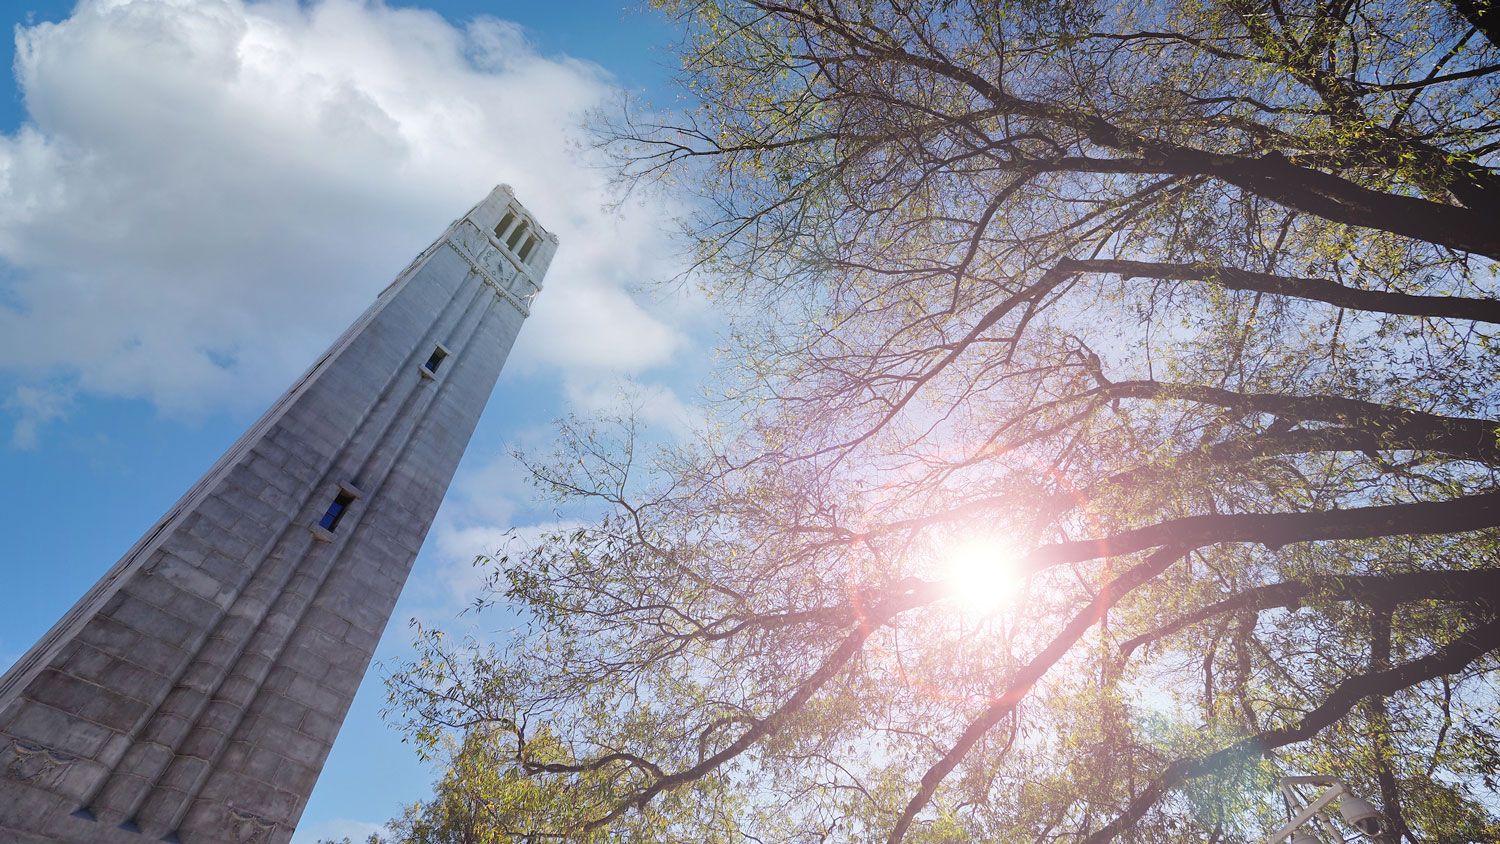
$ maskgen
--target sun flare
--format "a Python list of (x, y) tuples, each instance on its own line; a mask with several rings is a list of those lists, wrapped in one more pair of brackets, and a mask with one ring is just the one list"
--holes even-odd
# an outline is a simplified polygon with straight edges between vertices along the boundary
[(1020, 593), (1025, 581), (1021, 568), (1019, 554), (1003, 541), (992, 539), (970, 539), (957, 544), (945, 555), (943, 566), (945, 583), (952, 598), (969, 611), (987, 613), (1001, 610), (1013, 602)]

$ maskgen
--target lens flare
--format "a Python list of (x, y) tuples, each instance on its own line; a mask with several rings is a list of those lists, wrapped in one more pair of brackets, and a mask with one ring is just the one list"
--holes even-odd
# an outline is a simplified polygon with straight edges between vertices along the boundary
[(949, 595), (968, 611), (987, 614), (1001, 610), (1011, 604), (1020, 594), (1025, 581), (1017, 552), (1002, 541), (987, 539), (970, 539), (957, 544), (945, 555), (944, 577)]

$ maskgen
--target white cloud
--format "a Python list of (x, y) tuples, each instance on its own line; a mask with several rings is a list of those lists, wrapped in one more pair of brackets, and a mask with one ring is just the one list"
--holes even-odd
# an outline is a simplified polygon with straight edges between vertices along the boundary
[(591, 373), (570, 379), (566, 386), (570, 403), (585, 415), (607, 415), (632, 416), (652, 429), (660, 429), (679, 439), (685, 439), (704, 424), (706, 417), (705, 409), (685, 403), (673, 389), (664, 385), (639, 382), (628, 378), (606, 373)]
[[(661, 220), (674, 212), (658, 199), (606, 213), (606, 173), (579, 152), (578, 124), (585, 111), (615, 96), (612, 80), (594, 64), (538, 54), (515, 25), (483, 18), (460, 30), (428, 10), (389, 8), (373, 0), (325, 0), (308, 4), (230, 0), (83, 0), (68, 20), (18, 28), (16, 72), (31, 119), (18, 133), (0, 137), (0, 260), (13, 267), (0, 294), (0, 371), (75, 383), (80, 393), (146, 398), (170, 413), (253, 409), (270, 400), (444, 224), (500, 182), (507, 182), (563, 243), (511, 365), (559, 369), (568, 383), (593, 383), (601, 372), (637, 374), (665, 363), (684, 342), (681, 334), (625, 291), (631, 283), (672, 274)], [(34, 413), (24, 436), (32, 439), (46, 414)]]
[(434, 573), (426, 581), (426, 591), (419, 598), (411, 614), (431, 624), (452, 626), (455, 614), (481, 597), (492, 598), (485, 588), (488, 580), (495, 570), (491, 564), (475, 565), (476, 558), (520, 554), (539, 543), (545, 535), (571, 531), (584, 525), (578, 520), (555, 520), (513, 527), (501, 527), (495, 524), (471, 524), (463, 526), (451, 521), (443, 521), (436, 527), (434, 544), (439, 560)]
[(39, 429), (47, 423), (64, 415), (73, 401), (70, 390), (20, 385), (3, 404), (4, 409), (17, 417), (12, 433), (12, 446), (18, 449), (29, 450), (37, 446)]

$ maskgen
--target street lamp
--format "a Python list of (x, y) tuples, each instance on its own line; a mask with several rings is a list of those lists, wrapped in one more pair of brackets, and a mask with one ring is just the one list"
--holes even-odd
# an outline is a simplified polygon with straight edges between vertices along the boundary
[(1296, 811), (1288, 822), (1266, 839), (1264, 844), (1279, 844), (1291, 837), (1291, 844), (1320, 844), (1316, 829), (1321, 827), (1340, 838), (1333, 824), (1329, 807), (1337, 800), (1340, 815), (1344, 822), (1365, 836), (1375, 838), (1384, 834), (1388, 827), (1386, 820), (1374, 805), (1356, 795), (1342, 782), (1336, 778), (1316, 776), (1280, 777), (1278, 786), (1290, 810), (1302, 803), (1302, 797), (1295, 787), (1301, 785), (1325, 786), (1324, 790), (1313, 800)]

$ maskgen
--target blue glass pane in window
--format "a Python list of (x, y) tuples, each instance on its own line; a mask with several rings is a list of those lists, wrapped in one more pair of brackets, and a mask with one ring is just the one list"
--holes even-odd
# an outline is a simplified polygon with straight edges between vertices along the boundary
[(345, 504), (340, 500), (335, 500), (329, 507), (327, 511), (322, 518), (319, 524), (325, 529), (332, 530), (335, 524), (337, 523), (345, 508)]

